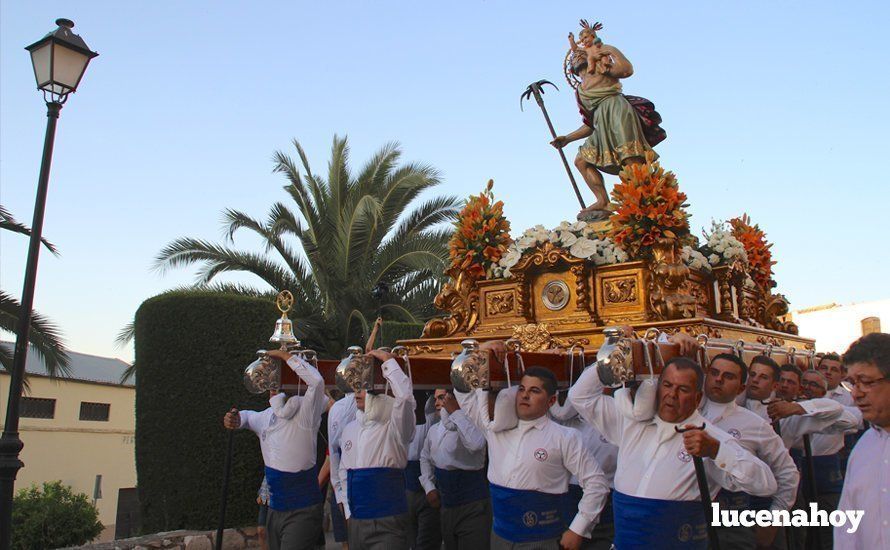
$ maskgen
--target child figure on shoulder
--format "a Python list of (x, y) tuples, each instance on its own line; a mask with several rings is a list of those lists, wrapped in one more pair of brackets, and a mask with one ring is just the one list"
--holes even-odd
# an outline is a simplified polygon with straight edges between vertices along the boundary
[[(586, 59), (587, 71), (590, 74), (607, 74), (612, 67), (613, 61), (610, 52), (602, 48), (602, 41), (595, 33), (603, 28), (602, 24), (598, 22), (591, 26), (585, 19), (579, 20), (582, 28), (579, 34), (580, 46), (575, 40), (573, 33), (569, 33), (568, 37), (571, 51), (576, 55)], [(573, 63), (573, 66), (579, 67), (580, 63)]]

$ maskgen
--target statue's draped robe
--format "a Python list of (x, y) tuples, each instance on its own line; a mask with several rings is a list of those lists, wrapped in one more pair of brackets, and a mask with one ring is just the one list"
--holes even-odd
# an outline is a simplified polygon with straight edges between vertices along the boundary
[(623, 161), (632, 157), (642, 157), (656, 144), (665, 139), (666, 134), (658, 125), (662, 120), (650, 101), (633, 96), (624, 96), (620, 83), (608, 87), (585, 90), (578, 88), (576, 97), (585, 124), (593, 129), (592, 135), (580, 146), (579, 153), (582, 158), (603, 172), (615, 175), (621, 170)]

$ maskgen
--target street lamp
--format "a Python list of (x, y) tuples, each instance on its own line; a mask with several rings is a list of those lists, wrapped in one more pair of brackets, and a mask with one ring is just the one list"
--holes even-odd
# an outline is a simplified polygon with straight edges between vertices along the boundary
[(11, 542), (11, 523), (15, 481), (18, 470), (24, 466), (19, 457), (23, 445), (18, 434), (20, 401), (26, 361), (37, 268), (55, 131), (60, 111), (70, 92), (75, 92), (90, 60), (99, 54), (89, 49), (84, 41), (71, 31), (75, 24), (67, 19), (57, 19), (58, 28), (25, 49), (30, 52), (38, 89), (43, 91), (47, 107), (47, 125), (30, 238), (17, 331), (6, 418), (0, 444), (0, 550), (9, 550)]

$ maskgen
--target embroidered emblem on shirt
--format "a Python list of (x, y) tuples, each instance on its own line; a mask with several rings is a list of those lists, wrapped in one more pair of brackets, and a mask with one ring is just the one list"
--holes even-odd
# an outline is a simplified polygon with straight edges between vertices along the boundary
[(687, 463), (691, 461), (692, 460), (692, 456), (685, 450), (680, 450), (677, 455), (677, 458), (681, 461), (685, 463)]
[(600, 441), (604, 443), (608, 443), (608, 440), (602, 435), (599, 436)]
[(526, 527), (534, 527), (538, 521), (536, 512), (531, 511), (527, 511), (523, 516), (523, 522)]
[(352, 447), (352, 442), (351, 440), (347, 440), (344, 445), (343, 447), (346, 452), (350, 451)]
[(337, 423), (336, 421), (332, 423), (331, 431), (336, 432), (336, 431), (338, 427), (338, 421)]
[(740, 439), (741, 438), (741, 434), (739, 430), (734, 428), (729, 430), (728, 431), (728, 432), (732, 437), (736, 439)]
[(677, 537), (680, 542), (686, 542), (690, 540), (692, 536), (692, 526), (687, 523), (681, 525), (678, 531)]
[(542, 462), (546, 461), (548, 457), (548, 455), (547, 451), (543, 448), (539, 448), (534, 451), (534, 458), (539, 461)]

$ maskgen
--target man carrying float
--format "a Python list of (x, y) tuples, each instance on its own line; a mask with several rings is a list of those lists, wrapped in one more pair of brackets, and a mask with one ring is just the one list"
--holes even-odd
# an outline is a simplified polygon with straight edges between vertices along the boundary
[(265, 468), (265, 476), (270, 492), (269, 508), (266, 525), (269, 550), (289, 549), (313, 549), (321, 533), (323, 513), (323, 496), (319, 488), (316, 464), (316, 449), (317, 435), (327, 404), (323, 378), (317, 369), (300, 357), (281, 350), (267, 351), (268, 356), (285, 362), (308, 386), (304, 396), (287, 397), (284, 393), (270, 391), (270, 407), (260, 412), (245, 410), (232, 410), (224, 417), (224, 426), (231, 430), (240, 428), (249, 429), (259, 436)]
[[(738, 444), (731, 435), (707, 422), (697, 409), (702, 396), (703, 372), (698, 364), (686, 357), (677, 357), (667, 363), (658, 379), (654, 418), (636, 418), (624, 411), (641, 410), (633, 404), (628, 390), (619, 390), (613, 399), (603, 395), (604, 386), (597, 368), (587, 368), (569, 392), (569, 400), (579, 413), (619, 449), (614, 491), (615, 543), (616, 549), (673, 547), (674, 548), (707, 548), (706, 519), (701, 505), (695, 470), (691, 464), (694, 456), (702, 458), (710, 492), (707, 498), (714, 499), (721, 488), (763, 496), (774, 495), (778, 486), (768, 466)], [(652, 399), (651, 392), (637, 394), (637, 399)]]
[(446, 550), (489, 549), (492, 514), (488, 483), (484, 469), (486, 457), (486, 437), (460, 406), (451, 390), (436, 389), (434, 394), (436, 407), (441, 420), (430, 428), (420, 458), (421, 475), (420, 480), (431, 506), (441, 509), (442, 537)]
[[(578, 549), (596, 523), (609, 491), (605, 476), (576, 430), (559, 425), (548, 417), (548, 411), (556, 400), (557, 381), (552, 372), (542, 367), (531, 367), (525, 371), (519, 385), (500, 391), (496, 397), (493, 419), (489, 416), (488, 391), (478, 388), (470, 392), (454, 391), (462, 408), (470, 412), (475, 423), (485, 433), (490, 458), (488, 471), (493, 513), (491, 549), (553, 548)], [(564, 499), (572, 475), (576, 476), (583, 492), (576, 515), (572, 518), (562, 518)], [(503, 352), (503, 342), (484, 343), (482, 348)]]
[(345, 427), (340, 437), (340, 480), (346, 479), (346, 515), (348, 522), (348, 542), (351, 550), (378, 548), (399, 550), (408, 548), (408, 507), (405, 489), (405, 469), (407, 465), (407, 449), (415, 430), (415, 403), (411, 381), (403, 371), (392, 353), (378, 349), (367, 353), (370, 357), (382, 363), (381, 369), (392, 390), (393, 396), (379, 394), (363, 389), (355, 392), (357, 412), (354, 420)]

